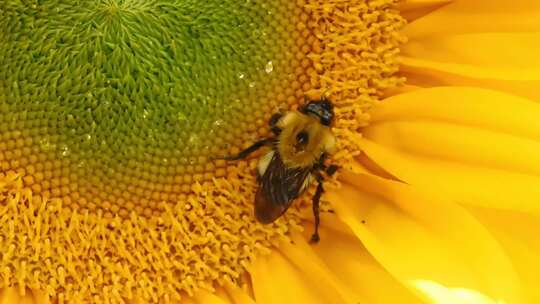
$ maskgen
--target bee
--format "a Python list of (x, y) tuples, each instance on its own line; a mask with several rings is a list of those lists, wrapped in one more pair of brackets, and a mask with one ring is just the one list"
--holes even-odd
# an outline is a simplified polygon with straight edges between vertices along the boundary
[(333, 175), (339, 167), (332, 165), (326, 166), (325, 159), (335, 151), (336, 139), (332, 133), (330, 127), (334, 118), (333, 105), (325, 96), (318, 100), (308, 100), (296, 111), (273, 114), (268, 123), (274, 137), (261, 139), (236, 155), (222, 158), (230, 161), (243, 159), (262, 147), (268, 146), (272, 149), (261, 157), (257, 166), (257, 174), (258, 188), (255, 196), (254, 211), (255, 217), (260, 223), (268, 224), (273, 222), (283, 215), (293, 202), (297, 198), (306, 190), (313, 181), (317, 181), (317, 188), (312, 200), (312, 206), (315, 222), (314, 232), (310, 240), (315, 243), (320, 240), (318, 232), (320, 221), (319, 201), (324, 191), (324, 173), (329, 176)]

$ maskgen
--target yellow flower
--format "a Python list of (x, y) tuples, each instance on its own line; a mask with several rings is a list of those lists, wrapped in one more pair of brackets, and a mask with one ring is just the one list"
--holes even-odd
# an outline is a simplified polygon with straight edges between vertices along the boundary
[[(1, 23), (7, 42), (25, 50), (24, 55), (4, 50), (0, 65), (0, 116), (4, 121), (0, 133), (0, 213), (0, 298), (4, 303), (111, 302), (264, 303), (540, 303), (540, 242), (536, 240), (540, 194), (540, 97), (536, 91), (540, 66), (536, 57), (539, 51), (540, 4), (525, 0), (404, 1), (397, 6), (407, 25), (395, 9), (395, 1), (299, 1), (295, 4), (261, 6), (265, 11), (236, 18), (252, 1), (226, 14), (210, 5), (211, 14), (165, 2), (95, 1), (96, 14), (77, 11), (73, 18), (55, 19), (55, 13), (73, 12), (68, 1), (52, 7), (42, 1), (28, 5), (9, 0), (0, 17), (18, 21)], [(321, 214), (320, 243), (309, 244), (313, 222), (308, 191), (283, 217), (269, 227), (256, 224), (251, 213), (256, 159), (229, 164), (207, 160), (213, 153), (234, 153), (259, 136), (267, 135), (266, 119), (279, 107), (295, 108), (303, 95), (329, 94), (336, 105), (336, 133), (340, 149), (332, 160), (341, 166), (336, 180), (328, 181)], [(253, 30), (255, 47), (229, 43), (240, 37), (227, 36), (228, 25)], [(140, 19), (174, 27), (185, 26), (182, 39), (158, 32)], [(94, 41), (96, 53), (63, 47), (80, 44), (84, 33)], [(224, 92), (234, 95), (224, 110), (212, 99)], [(255, 24), (263, 19), (277, 29), (275, 34), (266, 33)], [(176, 136), (181, 139), (170, 145), (189, 147), (181, 151), (158, 146)], [(279, 26), (271, 21), (281, 14), (299, 22)], [(186, 19), (167, 19), (166, 13), (182, 9)], [(279, 58), (260, 58), (260, 45)], [(32, 31), (45, 23), (59, 33)], [(81, 15), (90, 18), (75, 27), (72, 23)], [(43, 43), (34, 50), (28, 43), (32, 38)], [(216, 148), (205, 146), (204, 138), (217, 141)], [(51, 49), (57, 50), (52, 63), (45, 60)], [(241, 133), (228, 126), (229, 113)], [(159, 69), (178, 65), (183, 67), (168, 73)], [(190, 81), (174, 78), (188, 70)], [(241, 104), (256, 97), (262, 100), (260, 104)], [(217, 74), (204, 59), (226, 72)], [(210, 90), (200, 100), (198, 87)], [(63, 56), (83, 62), (63, 63)], [(209, 27), (213, 19), (227, 22)], [(231, 93), (227, 77), (235, 78)], [(239, 58), (249, 58), (249, 70)], [(279, 43), (291, 48), (291, 53), (278, 47)], [(52, 76), (40, 74), (44, 65)], [(118, 154), (117, 163), (105, 160)], [(152, 14), (157, 7), (164, 15)]]

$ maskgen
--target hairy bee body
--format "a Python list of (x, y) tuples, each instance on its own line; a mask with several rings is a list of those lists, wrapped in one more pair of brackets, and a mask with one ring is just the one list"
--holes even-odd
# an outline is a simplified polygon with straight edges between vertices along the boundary
[(330, 125), (333, 119), (333, 107), (329, 100), (323, 98), (322, 100), (309, 101), (297, 111), (293, 111), (282, 114), (278, 113), (273, 116), (269, 122), (271, 129), (276, 136), (259, 141), (237, 155), (225, 159), (232, 160), (244, 158), (259, 148), (266, 145), (273, 148), (258, 161), (257, 172), (259, 186), (256, 193), (254, 211), (256, 219), (263, 224), (271, 223), (280, 217), (289, 207), (296, 198), (303, 193), (315, 179), (318, 183), (317, 189), (313, 199), (313, 210), (315, 218), (315, 232), (312, 237), (312, 241), (318, 241), (319, 209), (319, 200), (323, 190), (323, 178), (321, 171), (331, 175), (336, 171), (337, 167), (332, 165), (328, 166), (324, 164), (325, 158), (335, 151), (336, 140), (330, 129)]
[[(275, 125), (282, 130), (278, 137), (277, 151), (280, 153), (285, 164), (290, 167), (310, 167), (317, 163), (323, 153), (333, 153), (335, 146), (335, 138), (331, 131), (329, 126), (322, 125), (316, 118), (309, 115), (295, 111), (286, 113)], [(297, 142), (297, 135), (304, 131), (308, 137), (308, 141), (304, 147), (298, 147)]]

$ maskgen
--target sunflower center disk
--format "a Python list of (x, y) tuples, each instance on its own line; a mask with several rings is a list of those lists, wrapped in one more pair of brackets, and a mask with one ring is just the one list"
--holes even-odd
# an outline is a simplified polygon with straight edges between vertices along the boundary
[(208, 179), (215, 175), (215, 166), (207, 160), (209, 156), (223, 154), (225, 148), (253, 138), (267, 113), (289, 97), (292, 103), (309, 85), (306, 72), (311, 63), (305, 56), (310, 49), (307, 39), (314, 40), (309, 31), (296, 31), (295, 24), (278, 22), (282, 20), (299, 20), (304, 12), (294, 4), (276, 1), (269, 3), (226, 1), (210, 1), (178, 4), (132, 1), (88, 1), (83, 9), (67, 1), (52, 1), (38, 5), (6, 8), (3, 12), (3, 24), (10, 47), (2, 50), (2, 114), (4, 143), (13, 156), (5, 159), (3, 169), (22, 170), (25, 174), (25, 181), (36, 193), (65, 198), (66, 206), (92, 210), (99, 209), (126, 217), (132, 209), (144, 216), (159, 215), (162, 211), (155, 204), (164, 200), (177, 200), (179, 194), (189, 192), (192, 181)]
[(213, 282), (236, 281), (254, 255), (272, 246), (270, 241), (298, 226), (300, 220), (293, 209), (287, 219), (271, 226), (254, 225), (252, 205), (254, 187), (253, 162), (241, 162), (232, 166), (211, 158), (233, 153), (267, 133), (266, 121), (278, 108), (287, 109), (301, 102), (305, 94), (337, 88), (334, 96), (347, 102), (364, 101), (337, 114), (344, 119), (335, 128), (354, 129), (361, 123), (366, 104), (371, 104), (383, 89), (395, 86), (399, 81), (392, 75), (396, 70), (395, 55), (399, 41), (396, 32), (404, 21), (391, 9), (393, 1), (355, 5), (329, 1), (259, 1), (251, 0), (169, 1), (103, 0), (55, 0), (27, 2), (11, 1), (0, 7), (0, 26), (2, 46), (0, 50), (0, 232), (0, 248), (10, 249), (0, 253), (0, 287), (17, 286), (44, 290), (57, 299), (142, 298), (148, 300), (178, 298), (181, 292), (191, 293), (200, 287), (211, 289)]

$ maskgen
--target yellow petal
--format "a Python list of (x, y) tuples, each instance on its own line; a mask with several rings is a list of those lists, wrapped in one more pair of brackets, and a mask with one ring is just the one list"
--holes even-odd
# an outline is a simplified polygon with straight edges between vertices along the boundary
[(374, 123), (362, 132), (365, 138), (384, 146), (389, 149), (405, 154), (415, 155), (422, 157), (448, 161), (478, 167), (484, 167), (532, 175), (540, 176), (540, 141), (490, 130), (479, 127), (474, 127), (440, 121), (432, 121), (417, 120), (413, 121), (393, 121)]
[[(527, 81), (505, 79), (483, 78), (478, 78), (461, 74), (456, 74), (447, 70), (440, 69), (440, 65), (437, 63), (424, 62), (420, 59), (403, 58), (401, 62), (405, 63), (401, 67), (400, 73), (407, 78), (408, 88), (420, 87), (447, 86), (445, 85), (475, 87), (502, 91), (527, 98), (536, 101), (540, 101), (540, 90), (538, 90), (539, 82), (535, 80)], [(400, 92), (400, 90), (395, 90), (386, 94), (389, 96)]]
[(482, 0), (480, 1), (456, 1), (410, 23), (404, 31), (409, 40), (402, 48), (403, 53), (401, 72), (408, 80), (409, 84), (425, 87), (445, 85), (474, 86), (502, 90), (539, 101), (540, 97), (537, 88), (540, 84), (540, 61), (536, 60), (540, 47), (540, 33), (540, 1), (500, 1)]
[(419, 280), (415, 282), (415, 286), (425, 294), (433, 303), (442, 304), (452, 304), (456, 303), (465, 304), (501, 304), (501, 301), (497, 301), (486, 296), (474, 290), (463, 288), (450, 288), (438, 283), (430, 281)]
[(334, 288), (316, 281), (305, 274), (302, 269), (297, 267), (288, 260), (278, 251), (274, 250), (267, 256), (259, 256), (254, 262), (250, 270), (255, 298), (256, 303), (260, 304), (289, 303), (293, 298), (295, 303), (346, 303), (339, 295)]
[(327, 267), (314, 253), (312, 249), (312, 245), (308, 244), (305, 238), (300, 233), (294, 233), (291, 237), (294, 244), (286, 242), (282, 242), (279, 247), (279, 250), (285, 258), (293, 264), (296, 268), (300, 270), (307, 280), (311, 281), (315, 285), (323, 286), (330, 298), (336, 299), (333, 301), (340, 301), (344, 303), (355, 303), (359, 301), (358, 296), (353, 294), (353, 292), (341, 284), (334, 274), (334, 270)]
[(438, 88), (414, 90), (408, 93), (394, 96), (387, 99), (374, 108), (371, 114), (373, 123), (391, 120), (435, 120), (480, 127), (533, 139), (540, 140), (540, 120), (536, 119), (540, 116), (540, 105), (529, 100), (494, 91), (474, 88), (458, 87), (438, 87)]
[(357, 142), (368, 157), (389, 173), (401, 180), (421, 188), (434, 189), (443, 195), (462, 203), (498, 208), (540, 212), (540, 145), (540, 105), (528, 100), (492, 91), (464, 88), (434, 88), (414, 91), (387, 99), (372, 113), (373, 124), (364, 130), (365, 138), (357, 137)]
[(400, 12), (400, 15), (407, 19), (409, 22), (416, 19), (428, 14), (437, 9), (452, 2), (452, 0), (408, 0), (398, 3), (398, 8)]
[(538, 81), (540, 77), (540, 60), (535, 60), (540, 50), (540, 33), (474, 33), (472, 34), (447, 35), (411, 40), (402, 47), (403, 58), (403, 65), (418, 68), (425, 68), (438, 70), (470, 77), (506, 80), (519, 80), (523, 81), (532, 80)]
[(511, 93), (536, 100), (540, 100), (540, 94), (537, 89), (540, 84), (540, 61), (535, 59), (540, 50), (540, 33), (483, 33), (481, 34), (466, 34), (425, 38), (417, 40), (411, 40), (402, 48), (403, 54), (401, 72), (408, 80), (408, 84), (425, 87), (445, 85), (474, 86), (507, 91)]
[(0, 304), (9, 304), (18, 303), (18, 301), (20, 297), (17, 290), (14, 288), (3, 288), (0, 292)]
[(194, 303), (201, 304), (228, 304), (232, 303), (232, 302), (217, 295), (207, 291), (201, 290), (197, 292), (197, 294), (191, 299)]
[(540, 213), (540, 207), (538, 203), (540, 196), (540, 178), (534, 176), (499, 170), (480, 168), (418, 156), (408, 155), (391, 150), (364, 139), (359, 139), (358, 143), (367, 154), (376, 162), (392, 174), (402, 180), (412, 185), (422, 188), (436, 189), (442, 195), (461, 203), (486, 207)]
[(540, 2), (533, 0), (515, 0), (511, 1), (503, 0), (457, 0), (427, 15), (408, 24), (404, 31), (405, 35), (415, 40), (417, 37), (440, 36), (444, 34), (455, 34), (488, 32), (535, 32), (540, 31)]
[(24, 295), (21, 294), (21, 290), (17, 288), (4, 288), (0, 290), (0, 304), (49, 304), (50, 302), (49, 297), (44, 293), (39, 291), (35, 291), (28, 289), (24, 290)]
[(534, 215), (483, 208), (468, 208), (477, 218), (496, 238), (512, 261), (517, 271), (520, 276), (524, 292), (528, 295), (530, 303), (540, 303), (540, 289), (537, 288), (540, 281), (540, 240), (538, 237), (538, 231), (540, 231), (540, 217)]
[[(319, 230), (321, 240), (318, 244), (309, 246), (309, 250), (312, 250), (318, 257), (334, 275), (341, 285), (352, 291), (358, 298), (357, 303), (422, 303), (421, 300), (407, 289), (397, 280), (392, 276), (374, 259), (351, 230), (334, 215), (330, 214), (321, 214), (321, 226)], [(311, 229), (305, 229), (304, 234), (304, 239), (308, 239), (311, 235)], [(313, 227), (310, 221), (306, 226)]]
[(37, 290), (33, 290), (32, 293), (34, 302), (33, 300), (33, 303), (36, 304), (50, 304), (51, 302), (49, 296), (44, 292)]
[(427, 191), (419, 192), (404, 184), (362, 174), (355, 174), (345, 171), (341, 175), (344, 183), (342, 188), (328, 193), (328, 197), (333, 204), (339, 217), (348, 224), (372, 255), (391, 273), (412, 290), (424, 292), (418, 285), (419, 280), (437, 283), (450, 288), (464, 288), (478, 294), (482, 294), (491, 299), (504, 301), (508, 303), (523, 303), (518, 278), (510, 262), (497, 243), (485, 229), (461, 207), (444, 200)]
[(255, 304), (255, 301), (243, 290), (236, 286), (230, 285), (224, 287), (226, 291), (227, 294), (234, 304)]

